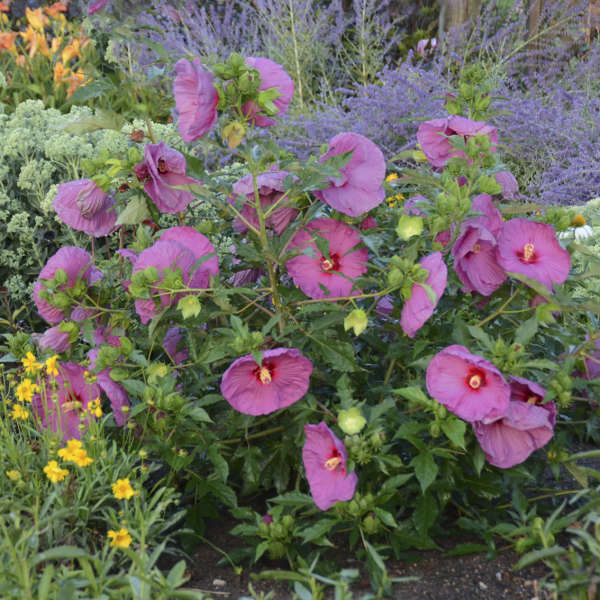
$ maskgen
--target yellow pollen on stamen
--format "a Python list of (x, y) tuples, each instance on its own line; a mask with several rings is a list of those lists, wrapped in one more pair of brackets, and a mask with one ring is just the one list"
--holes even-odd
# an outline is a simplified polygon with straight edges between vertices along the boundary
[(473, 375), (469, 380), (469, 386), (473, 389), (478, 389), (481, 385), (481, 377), (478, 375)]
[(342, 461), (340, 457), (332, 457), (325, 462), (324, 465), (327, 470), (332, 471), (340, 465)]
[(527, 403), (536, 405), (535, 404), (537, 403), (538, 397), (536, 396), (532, 396), (527, 399)]
[(326, 259), (323, 259), (322, 264), (322, 268), (327, 271), (332, 269), (333, 268), (333, 264), (330, 260)]
[(476, 243), (473, 247), (473, 253), (479, 253), (481, 248), (480, 245), (481, 244)]
[(571, 224), (574, 227), (581, 227), (586, 225), (586, 220), (584, 216), (580, 214), (576, 214), (573, 218)]
[(524, 260), (530, 260), (533, 258), (535, 249), (534, 244), (530, 243), (528, 243), (524, 245), (523, 250), (523, 256)]
[(272, 378), (269, 370), (265, 367), (261, 367), (259, 373), (259, 377), (262, 384), (267, 384), (271, 382)]

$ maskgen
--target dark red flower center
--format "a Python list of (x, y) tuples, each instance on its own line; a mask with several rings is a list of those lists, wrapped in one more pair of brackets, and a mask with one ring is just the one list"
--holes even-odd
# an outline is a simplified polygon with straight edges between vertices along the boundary
[(517, 255), (520, 261), (526, 264), (529, 264), (537, 262), (538, 256), (535, 250), (534, 244), (528, 241), (521, 250), (517, 251)]
[(339, 263), (340, 258), (338, 254), (336, 253), (330, 255), (329, 259), (322, 256), (320, 259), (320, 264), (322, 271), (327, 272), (336, 271), (340, 271), (340, 261)]
[(160, 158), (157, 162), (157, 166), (158, 170), (159, 173), (164, 174), (168, 172), (168, 170), (166, 162), (164, 159)]
[(476, 367), (469, 368), (469, 370), (465, 380), (466, 383), (469, 388), (476, 391), (483, 387), (487, 384), (485, 371), (481, 369)]
[(275, 376), (275, 365), (270, 361), (263, 361), (262, 366), (258, 366), (252, 371), (253, 375), (262, 385), (266, 385), (270, 384), (272, 380)]
[(324, 462), (324, 466), (328, 471), (332, 471), (337, 470), (341, 467), (343, 461), (340, 453), (335, 447), (330, 450), (330, 457)]

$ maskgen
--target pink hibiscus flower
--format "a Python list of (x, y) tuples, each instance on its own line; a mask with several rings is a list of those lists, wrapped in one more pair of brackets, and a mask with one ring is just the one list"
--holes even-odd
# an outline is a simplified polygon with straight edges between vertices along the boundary
[(306, 441), (302, 450), (303, 461), (312, 496), (317, 506), (322, 510), (326, 510), (337, 502), (350, 500), (354, 495), (358, 479), (356, 473), (347, 474), (347, 453), (343, 443), (323, 421), (317, 425), (310, 424), (305, 426)]
[(511, 172), (507, 171), (502, 171), (495, 174), (494, 177), (495, 181), (502, 187), (501, 197), (506, 200), (513, 201), (518, 199), (519, 195), (519, 188), (517, 180)]
[(464, 420), (470, 422), (481, 421), (488, 423), (502, 417), (508, 408), (510, 393), (510, 387), (496, 367), (481, 357), (470, 353), (467, 348), (459, 345), (451, 345), (439, 352), (429, 363), (426, 373), (426, 384), (429, 394), (449, 410)]
[(183, 339), (182, 330), (178, 327), (173, 327), (168, 329), (163, 339), (162, 344), (163, 348), (175, 365), (179, 365), (189, 359), (189, 353), (186, 345), (181, 343)]
[[(345, 224), (329, 218), (319, 218), (308, 223), (305, 230), (297, 232), (291, 242), (290, 249), (311, 251), (311, 255), (303, 253), (287, 261), (286, 267), (295, 284), (308, 296), (315, 299), (332, 298), (358, 294), (359, 290), (353, 289), (354, 279), (367, 272), (368, 252), (366, 248), (356, 248), (361, 240), (357, 231)], [(315, 241), (316, 236), (322, 237), (329, 245), (329, 256), (324, 256), (319, 250)]]
[(497, 255), (498, 262), (505, 271), (519, 273), (537, 281), (545, 286), (552, 292), (553, 283), (562, 284), (566, 279), (570, 271), (571, 261), (569, 252), (561, 247), (552, 226), (544, 223), (534, 222), (520, 218), (516, 218), (504, 223), (498, 238)]
[(174, 189), (174, 186), (180, 186), (203, 183), (186, 175), (186, 164), (185, 157), (175, 150), (166, 146), (163, 141), (158, 144), (145, 144), (145, 161), (137, 164), (134, 168), (134, 172), (140, 181), (144, 181), (144, 189), (159, 210), (166, 213), (174, 214), (184, 210), (193, 200), (192, 192), (181, 189)]
[[(283, 115), (287, 110), (292, 98), (294, 90), (294, 85), (293, 81), (282, 66), (269, 59), (260, 57), (246, 57), (245, 61), (247, 66), (255, 69), (259, 71), (261, 82), (258, 88), (259, 92), (275, 88), (277, 88), (280, 95), (272, 102), (278, 110), (276, 114), (279, 116)], [(276, 124), (276, 120), (261, 113), (261, 109), (253, 102), (247, 102), (242, 107), (242, 114), (258, 127), (268, 127)]]
[(51, 350), (56, 353), (62, 353), (71, 349), (71, 344), (69, 341), (69, 333), (60, 331), (59, 326), (55, 326), (48, 329), (38, 338), (37, 343), (42, 350)]
[(177, 74), (173, 83), (173, 91), (177, 110), (179, 114), (178, 127), (181, 136), (184, 141), (189, 142), (199, 139), (207, 133), (214, 125), (217, 119), (217, 112), (216, 108), (219, 99), (217, 91), (212, 82), (212, 74), (201, 67), (200, 59), (196, 58), (193, 63), (185, 59), (181, 59), (175, 63), (174, 68)]
[(98, 384), (86, 382), (84, 375), (85, 369), (78, 364), (68, 362), (66, 363), (57, 363), (58, 374), (55, 378), (55, 388), (49, 382), (42, 394), (36, 394), (32, 399), (32, 404), (38, 428), (48, 429), (62, 436), (63, 440), (74, 439), (80, 439), (82, 434), (81, 424), (84, 431), (93, 416), (89, 409), (89, 404), (100, 398), (100, 390)]
[(431, 287), (435, 293), (436, 299), (434, 303), (429, 297), (424, 287), (417, 283), (412, 286), (410, 298), (406, 300), (401, 313), (401, 327), (406, 335), (413, 338), (417, 332), (432, 315), (436, 306), (445, 289), (447, 281), (447, 268), (444, 262), (441, 252), (436, 252), (422, 258), (419, 263), (423, 268), (429, 272), (427, 279), (425, 283)]
[(234, 361), (224, 373), (221, 383), (221, 393), (233, 408), (245, 414), (256, 415), (268, 414), (291, 405), (301, 399), (307, 392), (313, 367), (312, 362), (306, 358), (297, 349), (278, 348), (263, 351), (261, 366), (257, 364), (252, 355), (246, 355)]
[[(70, 246), (66, 246), (61, 248), (50, 258), (42, 269), (33, 288), (34, 301), (40, 314), (49, 324), (55, 324), (70, 317), (72, 305), (53, 305), (52, 296), (57, 292), (61, 292), (74, 286), (77, 281), (82, 281), (88, 286), (103, 277), (102, 272), (93, 266), (90, 254), (81, 248)], [(43, 280), (53, 279), (59, 270), (65, 271), (67, 279), (66, 283), (57, 287), (54, 291), (44, 289)]]
[(479, 122), (455, 115), (450, 116), (421, 123), (417, 132), (417, 140), (424, 154), (433, 167), (440, 168), (445, 167), (449, 159), (455, 157), (466, 158), (464, 152), (454, 147), (448, 138), (455, 135), (460, 136), (466, 141), (471, 137), (478, 135), (488, 135), (491, 141), (491, 150), (495, 152), (498, 139), (496, 128), (484, 122)]
[[(289, 173), (285, 171), (278, 171), (274, 170), (260, 174), (256, 178), (261, 207), (267, 209), (282, 197), (285, 189), (283, 183)], [(234, 204), (238, 196), (245, 196), (246, 200), (241, 209), (241, 214), (250, 224), (259, 230), (259, 221), (255, 206), (254, 191), (254, 183), (251, 173), (233, 184), (233, 195), (229, 200), (230, 204)], [(269, 215), (266, 221), (266, 226), (274, 230), (276, 234), (280, 235), (297, 215), (299, 211), (286, 205), (285, 201)], [(234, 223), (234, 229), (239, 233), (245, 233), (249, 229), (240, 218), (235, 218)]]
[(502, 468), (508, 468), (521, 463), (529, 457), (531, 453), (545, 445), (553, 436), (553, 431), (556, 420), (556, 407), (553, 401), (542, 404), (546, 391), (540, 385), (523, 378), (511, 376), (510, 381), (511, 392), (509, 405), (502, 418), (492, 423), (487, 424), (477, 422), (473, 424), (476, 436), (482, 448), (486, 453), (486, 458), (490, 464)]
[(385, 176), (385, 160), (381, 151), (374, 143), (362, 135), (346, 132), (338, 135), (330, 140), (327, 153), (320, 157), (320, 163), (330, 157), (352, 151), (350, 161), (341, 169), (339, 178), (331, 179), (331, 186), (323, 190), (313, 192), (315, 197), (326, 203), (336, 210), (353, 217), (362, 215), (381, 203), (385, 197), (385, 192), (382, 186)]
[(67, 225), (94, 237), (100, 237), (108, 235), (115, 226), (117, 216), (113, 207), (114, 203), (109, 197), (97, 184), (89, 179), (82, 179), (58, 185), (57, 194), (53, 201), (53, 208), (61, 220)]

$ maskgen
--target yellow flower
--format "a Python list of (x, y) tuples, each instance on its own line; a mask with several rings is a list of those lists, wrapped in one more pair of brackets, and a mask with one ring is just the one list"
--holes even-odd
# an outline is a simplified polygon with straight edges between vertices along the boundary
[(58, 450), (58, 456), (66, 461), (71, 461), (75, 451), (82, 449), (82, 444), (80, 440), (76, 439), (72, 439), (67, 441), (67, 446)]
[(12, 409), (11, 418), (14, 420), (27, 420), (29, 416), (29, 412), (24, 407), (19, 404), (13, 404)]
[(15, 470), (9, 470), (5, 473), (7, 477), (13, 481), (18, 481), (21, 479), (21, 475), (19, 471)]
[(576, 214), (573, 218), (571, 224), (574, 227), (582, 227), (586, 225), (586, 220), (584, 216), (580, 214)]
[(42, 367), (41, 363), (37, 362), (36, 357), (31, 352), (27, 352), (26, 357), (21, 359), (21, 361), (26, 370), (27, 374), (35, 375)]
[(56, 460), (51, 460), (43, 469), (47, 477), (54, 483), (61, 481), (69, 474), (68, 470), (60, 468)]
[(398, 175), (395, 173), (391, 173), (386, 177), (385, 181), (388, 182), (390, 182), (398, 179)]
[(124, 528), (121, 528), (120, 531), (108, 530), (107, 535), (111, 539), (110, 546), (120, 548), (128, 548), (132, 542), (132, 538), (129, 534), (128, 530)]
[(58, 355), (56, 355), (49, 357), (45, 362), (46, 370), (48, 375), (57, 376), (59, 374), (56, 366), (56, 362), (58, 358)]
[(80, 45), (79, 40), (75, 39), (72, 43), (66, 46), (62, 51), (61, 57), (64, 64), (66, 64), (74, 58), (80, 58)]
[(86, 450), (82, 448), (83, 449), (75, 450), (72, 454), (72, 458), (69, 460), (81, 467), (85, 467), (88, 466), (94, 462), (94, 459), (88, 456)]
[(39, 385), (33, 383), (30, 379), (26, 378), (16, 387), (16, 396), (18, 401), (23, 402), (27, 401), (28, 402), (32, 401), (33, 394), (40, 391)]
[(102, 417), (103, 413), (100, 402), (100, 398), (96, 398), (96, 399), (91, 401), (88, 405), (88, 409), (90, 413), (91, 414), (97, 418), (98, 418)]
[(404, 198), (404, 194), (400, 193), (394, 196), (386, 198), (387, 204), (391, 207), (395, 207), (398, 201), (402, 201)]
[(112, 488), (113, 494), (116, 499), (124, 499), (128, 500), (137, 493), (133, 489), (128, 478), (118, 479), (117, 482), (112, 484)]
[(27, 20), (30, 25), (35, 29), (39, 31), (43, 31), (45, 25), (48, 21), (48, 19), (43, 13), (41, 8), (34, 10), (29, 9), (27, 6), (25, 11)]

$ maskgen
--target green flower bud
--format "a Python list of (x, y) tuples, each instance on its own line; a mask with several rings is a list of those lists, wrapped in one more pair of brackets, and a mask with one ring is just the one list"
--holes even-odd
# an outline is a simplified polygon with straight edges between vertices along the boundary
[(343, 410), (338, 413), (338, 424), (344, 433), (351, 435), (357, 434), (366, 426), (366, 420), (362, 415), (358, 407), (354, 407), (347, 410)]
[(276, 560), (284, 557), (286, 553), (286, 549), (284, 544), (279, 541), (273, 541), (269, 543), (268, 547), (269, 559)]
[(373, 513), (369, 513), (363, 520), (362, 524), (364, 529), (368, 534), (372, 535), (377, 533), (380, 528), (381, 523), (377, 517)]
[(403, 214), (398, 223), (396, 229), (396, 233), (401, 240), (406, 241), (412, 237), (421, 234), (423, 230), (423, 219), (420, 217)]
[(368, 323), (368, 319), (366, 314), (363, 310), (359, 309), (354, 309), (344, 320), (344, 330), (347, 331), (352, 328), (354, 331), (354, 335), (359, 336), (366, 328)]

